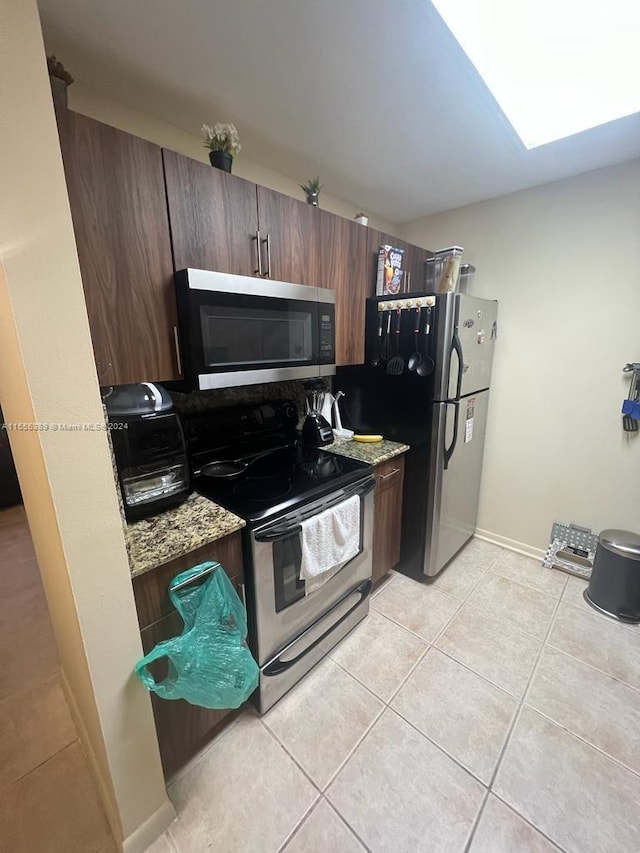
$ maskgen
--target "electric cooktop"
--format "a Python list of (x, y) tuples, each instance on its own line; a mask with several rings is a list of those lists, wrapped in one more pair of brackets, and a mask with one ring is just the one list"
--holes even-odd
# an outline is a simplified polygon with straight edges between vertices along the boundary
[[(244, 519), (251, 525), (282, 514), (371, 475), (372, 469), (368, 464), (334, 454), (322, 449), (302, 444), (297, 433), (298, 412), (294, 402), (289, 400), (220, 410), (185, 418), (185, 435), (190, 451), (193, 485), (197, 492), (219, 504)], [(204, 473), (208, 462), (240, 459), (251, 463), (239, 475), (232, 478), (209, 477)], [(253, 463), (251, 457), (259, 454)]]
[(363, 478), (372, 471), (369, 465), (316, 448), (297, 443), (290, 447), (274, 451), (258, 459), (235, 479), (208, 478), (205, 474), (195, 476), (193, 484), (199, 493), (221, 505), (249, 522), (257, 522), (286, 512), (297, 506), (311, 501)]

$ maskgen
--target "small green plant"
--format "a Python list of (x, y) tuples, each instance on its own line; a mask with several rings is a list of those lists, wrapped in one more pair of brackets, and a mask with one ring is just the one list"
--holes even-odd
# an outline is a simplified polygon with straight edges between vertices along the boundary
[(223, 151), (235, 156), (241, 151), (238, 132), (236, 128), (233, 124), (227, 124), (217, 123), (212, 127), (206, 124), (202, 125), (201, 130), (204, 140), (204, 146), (212, 151)]
[(308, 182), (304, 185), (302, 184), (298, 186), (304, 191), (307, 196), (317, 196), (323, 187), (324, 186), (320, 184), (320, 180), (318, 176), (306, 180)]
[(71, 74), (67, 71), (62, 63), (53, 54), (47, 57), (48, 72), (50, 76), (55, 77), (64, 81), (68, 85), (72, 84), (75, 81)]

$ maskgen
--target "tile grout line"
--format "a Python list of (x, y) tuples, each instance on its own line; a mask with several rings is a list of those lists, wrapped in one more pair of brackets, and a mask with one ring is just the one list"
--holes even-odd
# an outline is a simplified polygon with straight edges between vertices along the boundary
[(494, 791), (490, 791), (490, 794), (512, 811), (525, 823), (538, 833), (562, 853), (571, 853), (556, 841), (555, 841), (548, 835), (537, 827), (529, 820), (522, 815), (500, 795)]
[(597, 672), (609, 678), (619, 684), (631, 690), (635, 693), (640, 693), (640, 688), (612, 674), (589, 662), (584, 660), (569, 652), (555, 645), (551, 642), (547, 641), (544, 645)]
[(492, 681), (486, 676), (478, 672), (467, 664), (459, 660), (452, 654), (434, 645), (433, 650), (439, 653), (482, 680), (484, 682), (513, 700), (518, 704), (519, 704), (522, 698), (506, 689), (506, 688)]
[(259, 716), (258, 721), (269, 736), (273, 738), (278, 745), (299, 769), (317, 792), (321, 794), (322, 790), (316, 782), (312, 778), (309, 773), (293, 755), (288, 748), (284, 745), (280, 739), (269, 727)]
[(174, 773), (169, 782), (165, 782), (165, 787), (167, 791), (177, 783), (193, 769), (199, 765), (206, 755), (230, 733), (237, 725), (245, 714), (253, 715), (253, 706), (243, 711), (233, 720), (216, 734), (213, 739), (203, 746), (203, 748), (197, 753), (182, 767)]
[(277, 847), (274, 853), (281, 853), (293, 838), (299, 831), (302, 826), (307, 819), (317, 807), (322, 798), (321, 792), (319, 797), (317, 796), (292, 829), (279, 847)]
[(278, 849), (275, 853), (285, 853), (286, 848), (296, 836), (300, 833), (305, 822), (319, 806), (321, 802), (324, 802), (336, 816), (340, 822), (346, 827), (347, 831), (353, 835), (367, 853), (371, 853), (370, 849), (331, 802), (322, 793), (314, 802), (310, 809), (292, 831), (283, 844)]
[(31, 774), (36, 772), (50, 761), (60, 755), (60, 753), (78, 742), (84, 755), (85, 749), (76, 730), (75, 736), (68, 742), (46, 757), (17, 777), (4, 785), (0, 786), (0, 797), (9, 788), (18, 783), (24, 780)]
[[(480, 819), (484, 810), (490, 793), (494, 793), (494, 786), (500, 768), (525, 704), (525, 698), (531, 684), (537, 673), (544, 648), (554, 626), (562, 598), (562, 592), (556, 602), (553, 613), (543, 640), (542, 641), (533, 666), (517, 708), (508, 730), (497, 760), (489, 783), (487, 787), (488, 791), (471, 831), (464, 853), (468, 853), (479, 824)], [(507, 804), (518, 816), (523, 817), (511, 804)], [(538, 831), (535, 825), (531, 824)]]
[(561, 730), (590, 747), (623, 769), (640, 778), (640, 770), (636, 770), (625, 764), (619, 759), (609, 754), (602, 748), (588, 740), (583, 736), (575, 732), (546, 713), (531, 705), (525, 702), (523, 706), (527, 708), (545, 719)]
[[(555, 593), (549, 592), (533, 585), (525, 580), (500, 572), (499, 567), (496, 567), (496, 563), (499, 558), (496, 558), (489, 571), (492, 573), (521, 584), (526, 587), (533, 590), (555, 598)], [(560, 598), (563, 596), (568, 582), (566, 578), (559, 594)], [(545, 572), (550, 571), (543, 569)]]

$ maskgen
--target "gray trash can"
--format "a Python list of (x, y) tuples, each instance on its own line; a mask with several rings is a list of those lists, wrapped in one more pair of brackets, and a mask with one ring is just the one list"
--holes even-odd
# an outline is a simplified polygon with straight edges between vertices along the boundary
[(607, 529), (600, 533), (592, 572), (588, 588), (584, 591), (584, 598), (593, 607), (600, 612), (625, 622), (640, 622), (640, 536), (632, 532), (615, 529)]

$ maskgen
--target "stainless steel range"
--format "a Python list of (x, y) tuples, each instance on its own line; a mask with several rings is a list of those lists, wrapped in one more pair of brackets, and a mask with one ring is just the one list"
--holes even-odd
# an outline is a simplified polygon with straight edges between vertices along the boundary
[[(371, 587), (374, 479), (369, 465), (299, 443), (296, 429), (298, 414), (294, 401), (281, 401), (256, 406), (222, 410), (185, 419), (196, 490), (246, 520), (243, 543), (250, 648), (260, 666), (260, 684), (254, 701), (262, 714), (280, 698), (368, 613)], [(320, 587), (310, 593), (300, 576), (302, 523), (318, 513), (342, 503), (353, 496), (360, 498), (360, 547), (358, 553)]]

